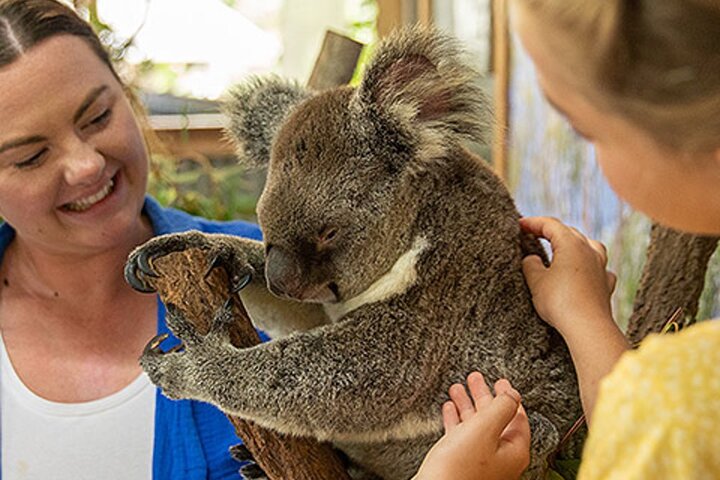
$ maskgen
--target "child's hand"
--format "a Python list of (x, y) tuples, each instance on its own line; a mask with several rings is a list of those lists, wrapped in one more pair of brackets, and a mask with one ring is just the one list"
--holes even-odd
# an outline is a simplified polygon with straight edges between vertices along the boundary
[(527, 416), (521, 404), (520, 394), (505, 379), (495, 383), (495, 397), (490, 391), (482, 375), (476, 371), (468, 376), (467, 382), (472, 398), (468, 397), (464, 385), (454, 384), (450, 389), (451, 400), (442, 405), (445, 434), (428, 453), (414, 480), (476, 480), (500, 480), (517, 479), (528, 466), (530, 459), (530, 430)]
[(588, 238), (575, 229), (565, 225), (556, 219), (547, 217), (528, 217), (520, 220), (522, 229), (550, 242), (553, 254), (550, 266), (545, 268), (539, 257), (532, 255), (523, 259), (523, 268), (533, 299), (535, 307), (541, 317), (564, 335), (571, 329), (581, 327), (584, 320), (608, 319), (612, 320), (610, 298), (615, 286), (615, 275), (606, 270), (607, 258), (605, 247), (599, 242)]

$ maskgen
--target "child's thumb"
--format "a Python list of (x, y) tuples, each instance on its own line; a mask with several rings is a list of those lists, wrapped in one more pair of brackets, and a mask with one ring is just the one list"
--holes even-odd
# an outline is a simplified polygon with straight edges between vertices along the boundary
[(522, 259), (522, 266), (523, 272), (526, 278), (527, 282), (531, 289), (540, 275), (546, 270), (546, 268), (542, 261), (540, 257), (536, 255), (529, 255)]

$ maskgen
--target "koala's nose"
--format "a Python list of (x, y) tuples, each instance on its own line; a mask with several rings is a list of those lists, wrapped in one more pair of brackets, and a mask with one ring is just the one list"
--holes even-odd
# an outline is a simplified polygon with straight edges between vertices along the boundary
[(279, 247), (275, 246), (267, 253), (265, 268), (265, 272), (269, 290), (276, 295), (297, 298), (299, 297), (303, 289), (301, 273), (299, 266), (291, 254)]

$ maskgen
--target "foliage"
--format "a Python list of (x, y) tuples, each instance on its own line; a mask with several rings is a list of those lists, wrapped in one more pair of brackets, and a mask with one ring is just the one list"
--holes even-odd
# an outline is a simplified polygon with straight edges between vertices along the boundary
[(180, 161), (169, 156), (155, 154), (152, 159), (148, 188), (148, 192), (163, 205), (170, 206), (207, 218), (219, 220), (227, 220), (239, 218), (256, 222), (255, 211), (256, 200), (262, 185), (262, 172), (248, 172), (246, 168), (237, 164), (234, 160), (219, 162), (211, 162), (208, 158), (201, 157)]
[(365, 44), (365, 46), (362, 50), (353, 77), (350, 82), (351, 85), (359, 85), (364, 68), (368, 61), (371, 57), (377, 41), (376, 17), (378, 12), (377, 0), (361, 0), (357, 14), (357, 19), (352, 21), (349, 25), (349, 35), (353, 38)]
[(554, 468), (549, 470), (545, 480), (574, 480), (577, 476), (580, 467), (581, 459), (566, 459), (564, 460), (556, 460), (553, 466)]

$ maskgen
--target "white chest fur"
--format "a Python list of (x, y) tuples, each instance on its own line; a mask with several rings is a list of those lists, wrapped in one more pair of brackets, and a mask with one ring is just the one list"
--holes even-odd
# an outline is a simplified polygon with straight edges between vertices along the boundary
[(379, 278), (362, 293), (344, 302), (323, 305), (326, 313), (333, 323), (348, 313), (366, 304), (382, 301), (405, 292), (417, 281), (416, 263), (421, 253), (430, 243), (423, 237), (417, 237), (414, 242), (412, 248), (399, 257), (393, 266), (386, 274)]

